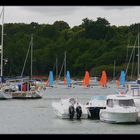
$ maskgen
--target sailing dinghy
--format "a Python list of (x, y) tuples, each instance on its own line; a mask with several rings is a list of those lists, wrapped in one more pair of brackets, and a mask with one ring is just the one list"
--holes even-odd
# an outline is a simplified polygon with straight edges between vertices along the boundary
[(85, 76), (82, 82), (83, 87), (85, 88), (89, 88), (90, 86), (90, 76), (88, 71), (86, 71), (85, 74)]

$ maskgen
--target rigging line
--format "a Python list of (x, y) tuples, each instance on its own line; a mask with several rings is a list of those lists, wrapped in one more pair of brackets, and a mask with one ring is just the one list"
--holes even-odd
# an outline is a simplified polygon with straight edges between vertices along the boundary
[(4, 6), (1, 12), (0, 17), (0, 19), (2, 15), (4, 10)]
[(27, 60), (29, 53), (31, 45), (31, 40), (29, 44), (29, 45), (26, 56), (23, 67), (21, 74), (21, 78), (23, 75), (23, 74)]
[(135, 65), (134, 68), (135, 68), (134, 71), (134, 75), (137, 75), (137, 64), (133, 64)]
[(56, 64), (55, 62), (53, 66), (53, 71), (54, 71)]
[(60, 79), (60, 76), (62, 72), (62, 68), (63, 70), (65, 60), (63, 60), (63, 65), (62, 63), (61, 69), (59, 74), (58, 79)]
[(134, 52), (132, 60), (132, 66), (131, 75), (131, 79), (132, 81), (132, 77), (134, 69), (134, 62), (135, 54), (135, 50), (134, 48)]
[(132, 52), (130, 57), (129, 60), (126, 70), (126, 76), (127, 74), (128, 68), (132, 57), (133, 51), (134, 51), (137, 40), (137, 38), (136, 38)]

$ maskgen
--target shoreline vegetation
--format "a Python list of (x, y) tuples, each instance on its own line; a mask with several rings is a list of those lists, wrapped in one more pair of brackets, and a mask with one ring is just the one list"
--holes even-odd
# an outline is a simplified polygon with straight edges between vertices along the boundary
[[(67, 51), (67, 68), (70, 72), (72, 77), (79, 78), (83, 77), (86, 70), (90, 72), (90, 77), (100, 77), (103, 69), (107, 72), (107, 77), (113, 78), (114, 64), (114, 59), (116, 62), (115, 78), (119, 78), (121, 70), (126, 70), (128, 62), (132, 49), (128, 49), (128, 45), (133, 46), (135, 41), (136, 34), (138, 33), (138, 27), (139, 23), (135, 23), (129, 26), (120, 26), (110, 25), (109, 21), (104, 18), (99, 17), (96, 19), (92, 19), (84, 18), (81, 24), (77, 26), (71, 28), (67, 22), (63, 21), (56, 21), (52, 24), (44, 24), (40, 24), (33, 22), (29, 24), (21, 23), (5, 23), (4, 28), (4, 58), (8, 59), (8, 62), (4, 66), (4, 76), (13, 76), (20, 75), (23, 65), (29, 44), (31, 33), (34, 37), (33, 50), (33, 75), (41, 75), (48, 76), (50, 70), (53, 70), (55, 74), (55, 68), (54, 68), (56, 57), (58, 60), (58, 71), (60, 71), (63, 62), (64, 56), (64, 52)], [(130, 64), (127, 74), (128, 77), (131, 77), (132, 72), (131, 71), (133, 66), (133, 75), (136, 76), (137, 74), (136, 68), (137, 58), (136, 54), (134, 58), (133, 57), (134, 62)], [(24, 76), (29, 75), (30, 71), (30, 58), (29, 56), (25, 69)], [(62, 77), (64, 74), (62, 70)]]

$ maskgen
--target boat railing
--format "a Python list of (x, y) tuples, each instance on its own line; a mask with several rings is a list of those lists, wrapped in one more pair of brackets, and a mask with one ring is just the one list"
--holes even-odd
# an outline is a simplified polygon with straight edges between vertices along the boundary
[(132, 96), (140, 96), (140, 85), (139, 84), (135, 84), (131, 85), (131, 83), (128, 87), (128, 91), (130, 92)]

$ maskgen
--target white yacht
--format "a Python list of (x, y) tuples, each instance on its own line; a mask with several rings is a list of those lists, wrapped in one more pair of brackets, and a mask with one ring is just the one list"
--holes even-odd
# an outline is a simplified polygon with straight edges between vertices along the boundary
[(136, 107), (133, 99), (132, 96), (121, 94), (123, 95), (120, 94), (116, 95), (108, 95), (106, 101), (106, 109), (101, 109), (100, 112), (100, 120), (103, 121), (113, 123), (136, 123), (138, 120), (138, 111)]
[(85, 106), (81, 104), (74, 98), (70, 98), (68, 99), (62, 99), (58, 102), (53, 102), (52, 105), (53, 108), (55, 113), (59, 118), (66, 119), (84, 119), (88, 118), (88, 111)]
[(41, 82), (34, 80), (30, 80), (32, 81), (28, 81), (26, 82), (13, 84), (11, 90), (12, 88), (11, 95), (12, 93), (12, 98), (15, 99), (37, 99), (42, 98), (44, 94), (46, 89), (45, 87), (46, 86), (41, 83)]
[(89, 102), (87, 102), (86, 107), (88, 109), (89, 113), (88, 118), (95, 119), (99, 119), (100, 108), (101, 109), (105, 109), (106, 107), (106, 96), (103, 96), (99, 95), (97, 96), (93, 96)]

